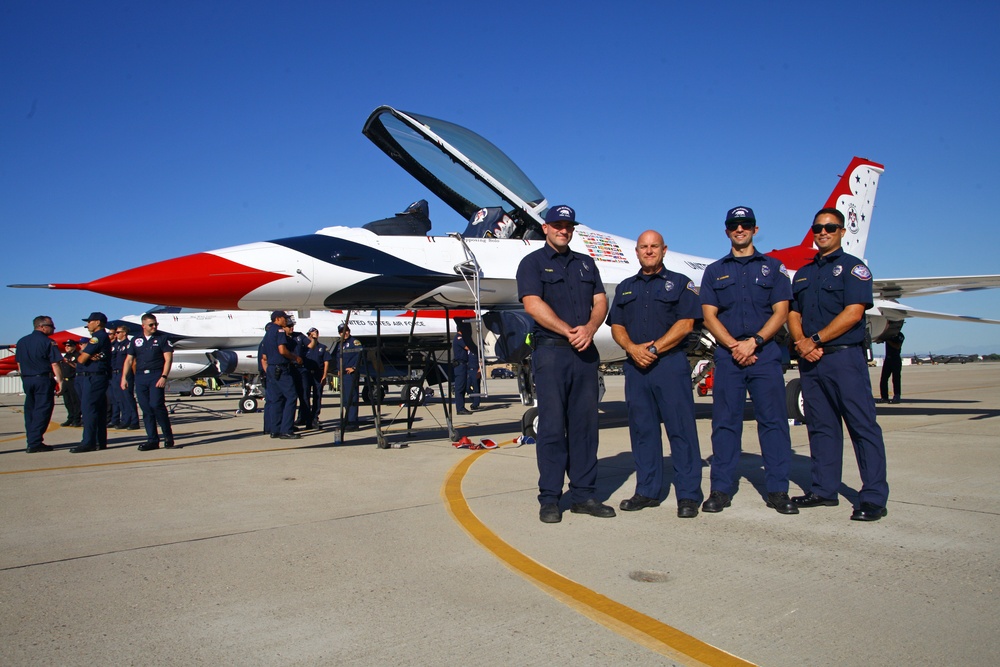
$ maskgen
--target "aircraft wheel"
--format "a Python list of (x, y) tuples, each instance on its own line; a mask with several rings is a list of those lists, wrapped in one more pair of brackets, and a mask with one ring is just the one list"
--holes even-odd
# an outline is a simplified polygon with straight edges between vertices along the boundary
[(805, 424), (807, 421), (801, 389), (801, 380), (795, 377), (786, 384), (786, 404), (788, 417)]
[(708, 388), (704, 386), (699, 384), (697, 387), (697, 394), (702, 397), (704, 397), (708, 395)]
[(191, 390), (191, 395), (195, 397), (199, 397), (205, 395), (205, 388), (200, 385), (195, 384)]
[(522, 434), (526, 436), (534, 438), (537, 434), (538, 422), (538, 411), (537, 407), (532, 407), (523, 414), (521, 422)]
[(256, 398), (248, 397), (241, 399), (240, 406), (242, 412), (247, 413), (255, 413), (259, 404)]

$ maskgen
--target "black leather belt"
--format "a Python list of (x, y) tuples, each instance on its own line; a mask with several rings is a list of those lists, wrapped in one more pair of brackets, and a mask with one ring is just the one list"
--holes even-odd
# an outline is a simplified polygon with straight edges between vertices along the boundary
[(94, 372), (81, 372), (77, 371), (77, 376), (83, 376), (102, 375), (106, 376), (107, 374), (108, 373), (102, 371)]
[(845, 345), (837, 345), (821, 346), (825, 353), (830, 352), (834, 352), (850, 348), (859, 347), (861, 344), (847, 344)]
[(537, 347), (542, 346), (565, 347), (572, 348), (572, 344), (568, 340), (560, 338), (534, 338), (534, 345)]
[(43, 377), (53, 377), (51, 373), (42, 373), (40, 374), (35, 374), (21, 375), (22, 378)]

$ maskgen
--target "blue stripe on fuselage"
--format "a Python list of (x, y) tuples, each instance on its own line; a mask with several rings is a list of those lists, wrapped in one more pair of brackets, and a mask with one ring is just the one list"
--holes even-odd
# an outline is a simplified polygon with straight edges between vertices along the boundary
[(319, 234), (272, 240), (275, 245), (280, 245), (312, 257), (320, 261), (347, 269), (371, 274), (404, 277), (414, 277), (437, 276), (455, 279), (454, 275), (443, 274), (409, 262), (380, 250), (355, 242)]

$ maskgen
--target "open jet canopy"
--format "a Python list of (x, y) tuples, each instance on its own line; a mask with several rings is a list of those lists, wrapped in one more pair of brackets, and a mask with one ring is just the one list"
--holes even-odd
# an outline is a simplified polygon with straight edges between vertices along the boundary
[(362, 133), (414, 177), (466, 220), (482, 208), (501, 207), (514, 221), (517, 226), (526, 229), (542, 224), (547, 201), (540, 191), (512, 160), (485, 138), (459, 125), (427, 116), (400, 111), (388, 106), (381, 106), (371, 113), (364, 126)]

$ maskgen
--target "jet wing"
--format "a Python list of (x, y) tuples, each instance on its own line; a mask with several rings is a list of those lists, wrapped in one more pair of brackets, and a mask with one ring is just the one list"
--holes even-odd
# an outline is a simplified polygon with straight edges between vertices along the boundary
[(1000, 287), (1000, 275), (978, 275), (974, 276), (963, 276), (885, 279), (878, 279), (873, 281), (874, 298), (891, 299), (897, 299), (903, 297), (930, 296), (958, 292), (967, 292)]
[[(901, 320), (905, 318), (916, 317), (921, 318), (995, 324), (1000, 324), (1000, 320), (994, 320), (971, 316), (955, 315), (914, 308), (895, 301), (876, 298), (873, 306), (888, 320)], [(955, 292), (964, 290), (951, 290)]]
[(382, 106), (371, 113), (364, 126), (363, 134), (433, 193), (467, 220), (478, 210), (487, 207), (502, 207), (507, 214), (526, 223), (533, 221), (542, 224), (541, 215), (547, 206), (544, 196), (516, 164), (492, 143), (470, 130), (446, 121)]

